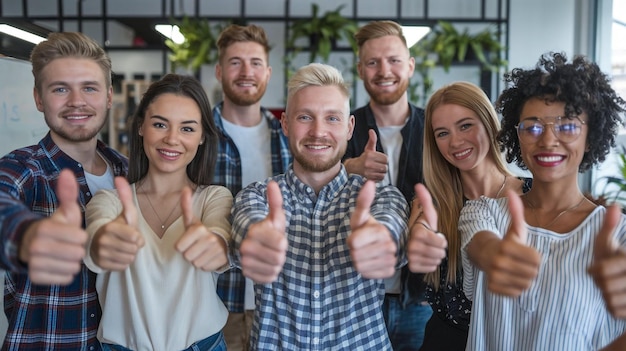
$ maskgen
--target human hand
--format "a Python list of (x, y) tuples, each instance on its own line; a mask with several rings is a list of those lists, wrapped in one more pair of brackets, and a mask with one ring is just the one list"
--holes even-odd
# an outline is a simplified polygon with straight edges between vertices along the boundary
[(195, 267), (207, 271), (215, 271), (223, 267), (228, 263), (226, 242), (223, 238), (209, 230), (193, 213), (193, 207), (192, 192), (189, 187), (185, 187), (181, 193), (181, 205), (185, 229), (185, 231), (175, 245), (177, 251), (183, 254), (184, 258)]
[(512, 191), (507, 192), (509, 203), (509, 209), (512, 218), (510, 226), (508, 230), (500, 241), (493, 258), (488, 266), (486, 271), (488, 282), (488, 289), (493, 293), (512, 297), (516, 297), (522, 294), (522, 292), (528, 289), (538, 274), (541, 261), (541, 256), (534, 248), (527, 246), (527, 229), (524, 217), (524, 207), (522, 202), (518, 195)]
[(447, 242), (445, 236), (437, 231), (437, 227), (438, 215), (432, 201), (432, 197), (424, 185), (416, 183), (415, 188), (416, 197), (413, 201), (409, 223), (411, 224), (409, 241), (407, 247), (407, 252), (409, 269), (415, 273), (426, 273), (435, 271), (446, 254)]
[(114, 220), (100, 227), (94, 235), (90, 249), (90, 253), (95, 264), (104, 270), (117, 271), (123, 271), (135, 260), (136, 255), (140, 248), (144, 246), (145, 242), (143, 235), (137, 230), (138, 216), (131, 189), (126, 179), (122, 177), (115, 177), (115, 185), (119, 198), (122, 204), (122, 211)]
[(378, 181), (382, 181), (385, 177), (388, 171), (388, 159), (386, 154), (376, 151), (377, 137), (375, 131), (370, 128), (368, 142), (363, 152), (360, 156), (344, 161), (344, 165), (348, 173), (353, 173), (361, 175), (365, 177), (369, 180)]
[(597, 235), (594, 246), (594, 257), (592, 265), (589, 267), (589, 271), (596, 284), (601, 291), (608, 310), (616, 318), (626, 318), (626, 251), (618, 246), (614, 238), (614, 233), (620, 220), (621, 214), (621, 208), (617, 205), (613, 205), (608, 207), (602, 227)]
[(88, 235), (82, 227), (82, 213), (77, 201), (79, 191), (79, 187), (73, 172), (67, 169), (61, 171), (57, 181), (56, 194), (58, 201), (57, 209), (50, 217), (39, 220), (30, 225), (24, 233), (19, 248), (19, 259), (28, 264), (28, 274), (31, 281), (36, 284), (66, 285), (72, 282), (75, 274), (80, 271), (85, 252), (85, 245), (88, 239)]
[(366, 181), (360, 191), (356, 201), (356, 206), (350, 220), (351, 232), (347, 239), (347, 244), (350, 250), (350, 254), (355, 268), (364, 278), (373, 279), (379, 279), (391, 277), (395, 271), (397, 246), (392, 237), (388, 229), (373, 218), (370, 213), (370, 209), (374, 199), (376, 190), (375, 185), (373, 181)]
[(288, 243), (286, 236), (286, 217), (283, 208), (283, 200), (281, 191), (279, 186), (275, 181), (270, 181), (267, 186), (267, 198), (269, 210), (268, 214), (264, 220), (250, 225), (246, 237), (242, 242), (240, 248), (242, 272), (247, 277), (258, 283), (266, 284), (275, 281), (282, 269), (286, 259), (286, 254)]

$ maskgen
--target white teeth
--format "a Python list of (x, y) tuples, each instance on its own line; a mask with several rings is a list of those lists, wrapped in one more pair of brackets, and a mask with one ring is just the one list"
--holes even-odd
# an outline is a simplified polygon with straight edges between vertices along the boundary
[(377, 84), (380, 84), (378, 85), (385, 86), (390, 86), (394, 84), (394, 82), (381, 82)]
[(180, 155), (180, 153), (174, 152), (169, 152), (160, 150), (159, 152), (164, 155), (167, 156), (171, 157), (175, 157), (179, 155)]
[(553, 162), (557, 162), (561, 160), (561, 157), (559, 156), (548, 156), (546, 157), (537, 157), (537, 159), (541, 162), (547, 162), (545, 163)]
[(306, 147), (317, 150), (320, 150), (328, 148), (328, 146), (314, 145), (310, 145)]
[(472, 150), (468, 149), (464, 151), (459, 153), (455, 153), (454, 156), (458, 158), (462, 157), (470, 153), (471, 151)]
[(77, 120), (89, 118), (88, 117), (87, 115), (83, 115), (81, 116), (67, 116), (66, 118), (70, 120)]
[(238, 86), (246, 87), (250, 87), (255, 86), (251, 83), (241, 83), (237, 85), (240, 85)]

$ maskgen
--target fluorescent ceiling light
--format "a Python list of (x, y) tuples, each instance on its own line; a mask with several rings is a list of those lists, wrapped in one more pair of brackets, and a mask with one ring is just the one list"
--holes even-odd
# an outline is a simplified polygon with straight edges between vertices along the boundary
[(185, 41), (185, 37), (181, 34), (179, 27), (176, 25), (171, 25), (157, 24), (159, 25), (155, 25), (155, 29), (160, 33), (166, 37), (170, 39), (175, 43), (177, 44), (181, 44)]
[(402, 26), (403, 31), (403, 35), (404, 35), (407, 42), (407, 45), (409, 48), (416, 44), (420, 40), (430, 32), (431, 28), (428, 26)]
[(23, 30), (17, 28), (6, 24), (0, 24), (0, 32), (13, 36), (32, 43), (37, 44), (45, 40), (45, 38)]

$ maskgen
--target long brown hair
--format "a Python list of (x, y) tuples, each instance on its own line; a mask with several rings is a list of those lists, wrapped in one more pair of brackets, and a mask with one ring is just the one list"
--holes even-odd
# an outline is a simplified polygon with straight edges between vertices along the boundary
[(158, 96), (168, 93), (188, 97), (194, 100), (200, 109), (204, 143), (200, 145), (194, 158), (187, 167), (187, 175), (194, 184), (202, 186), (211, 185), (217, 156), (218, 133), (215, 125), (209, 100), (204, 89), (197, 79), (191, 76), (168, 74), (158, 81), (151, 84), (144, 95), (131, 121), (129, 135), (129, 166), (128, 181), (133, 184), (140, 180), (147, 174), (149, 161), (143, 147), (143, 139), (139, 134), (140, 128), (144, 121), (147, 108)]
[[(455, 282), (461, 268), (461, 240), (458, 230), (458, 222), (464, 199), (464, 194), (460, 177), (460, 171), (446, 160), (437, 147), (432, 124), (433, 113), (440, 105), (451, 104), (461, 106), (471, 110), (479, 117), (488, 135), (490, 144), (488, 156), (493, 159), (499, 171), (506, 175), (510, 174), (500, 154), (498, 141), (496, 137), (500, 129), (499, 119), (491, 102), (483, 91), (477, 86), (468, 82), (456, 82), (438, 89), (430, 98), (425, 109), (425, 120), (423, 166), (425, 183), (431, 194), (438, 212), (438, 230), (444, 234), (448, 242), (448, 270), (446, 280), (451, 283)], [(425, 280), (438, 290), (440, 283), (440, 270), (426, 274)]]

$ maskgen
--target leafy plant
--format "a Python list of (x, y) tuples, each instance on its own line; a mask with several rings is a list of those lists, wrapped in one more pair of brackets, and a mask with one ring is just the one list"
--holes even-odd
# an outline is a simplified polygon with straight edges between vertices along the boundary
[(432, 91), (433, 83), (431, 72), (435, 66), (441, 66), (447, 73), (454, 62), (464, 62), (472, 54), (481, 65), (481, 69), (497, 72), (504, 66), (508, 64), (506, 60), (500, 58), (504, 47), (500, 42), (498, 33), (488, 28), (476, 34), (470, 34), (467, 28), (460, 32), (449, 22), (439, 21), (429, 34), (410, 49), (411, 56), (415, 57), (415, 71), (421, 78), (421, 90), (419, 82), (412, 81), (409, 87), (409, 95), (412, 101), (425, 105), (427, 98)]
[(312, 3), (312, 16), (309, 18), (296, 20), (291, 24), (286, 46), (289, 53), (286, 58), (288, 64), (303, 49), (296, 46), (296, 41), (302, 38), (308, 38), (310, 43), (309, 52), (309, 61), (313, 63), (318, 56), (325, 62), (328, 61), (330, 54), (333, 49), (333, 43), (340, 38), (346, 39), (355, 53), (358, 49), (354, 35), (357, 31), (358, 27), (355, 21), (341, 15), (341, 11), (345, 4), (332, 11), (328, 11), (319, 16), (319, 7), (316, 3)]
[(470, 53), (474, 55), (476, 59), (481, 65), (483, 69), (496, 71), (501, 67), (507, 65), (506, 61), (500, 58), (501, 52), (504, 48), (499, 39), (499, 34), (488, 28), (476, 34), (471, 35), (466, 27), (461, 33), (449, 22), (443, 21), (439, 21), (431, 33), (427, 36), (425, 48), (436, 54), (438, 58), (437, 63), (443, 67), (447, 72), (454, 61), (464, 62)]
[(206, 19), (184, 17), (183, 19), (172, 24), (178, 25), (181, 33), (185, 37), (185, 41), (179, 45), (168, 38), (165, 42), (172, 52), (169, 56), (173, 72), (179, 67), (190, 69), (196, 74), (203, 64), (212, 64), (218, 61), (217, 44), (216, 46), (217, 37), (221, 31), (226, 25), (218, 23), (212, 27)]
[(622, 205), (626, 204), (626, 147), (622, 146), (621, 148), (621, 152), (617, 154), (619, 166), (619, 176), (605, 176), (598, 179), (597, 182), (604, 182), (604, 186), (599, 196), (602, 201), (610, 203), (617, 202), (621, 203)]

